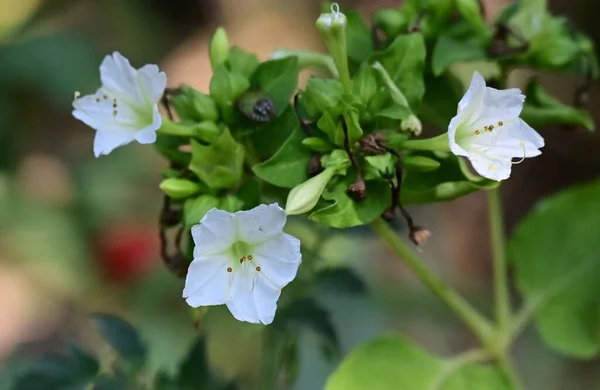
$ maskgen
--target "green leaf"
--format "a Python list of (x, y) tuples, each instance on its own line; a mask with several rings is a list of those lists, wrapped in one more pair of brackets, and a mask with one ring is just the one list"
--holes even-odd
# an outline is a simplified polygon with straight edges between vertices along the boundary
[(249, 79), (258, 67), (260, 62), (254, 54), (248, 53), (241, 49), (237, 47), (232, 47), (229, 51), (228, 57), (226, 63), (230, 71), (237, 73), (243, 76), (247, 79)]
[(210, 95), (221, 109), (224, 117), (227, 120), (231, 120), (233, 113), (233, 107), (235, 102), (250, 86), (248, 79), (238, 73), (228, 71), (225, 65), (219, 65), (214, 71), (209, 87)]
[(369, 342), (356, 348), (344, 359), (339, 367), (329, 378), (324, 390), (429, 390), (433, 389), (444, 390), (465, 390), (469, 389), (502, 390), (514, 390), (508, 383), (508, 379), (496, 367), (459, 364), (452, 360), (444, 360), (433, 356), (398, 336), (386, 336)]
[(200, 184), (186, 179), (176, 178), (169, 178), (162, 181), (159, 186), (162, 191), (170, 197), (176, 199), (181, 199), (186, 198), (199, 192), (203, 188)]
[(301, 143), (305, 137), (303, 131), (297, 126), (288, 139), (277, 152), (275, 155), (268, 160), (254, 166), (253, 171), (259, 178), (269, 183), (279, 187), (292, 188), (302, 183), (308, 179), (308, 166), (312, 156), (312, 152)]
[(361, 15), (358, 11), (350, 11), (345, 13), (347, 20), (347, 27), (346, 34), (348, 58), (356, 64), (359, 64), (367, 60), (373, 51), (373, 45), (371, 32), (365, 23)]
[(324, 110), (335, 106), (341, 101), (343, 94), (343, 86), (338, 80), (328, 79), (322, 79), (311, 77), (308, 82), (305, 90), (302, 94), (302, 104), (308, 115), (312, 118), (318, 117)]
[(388, 176), (393, 174), (394, 170), (394, 166), (396, 158), (389, 153), (379, 155), (371, 156), (365, 156), (365, 161), (383, 175)]
[(319, 152), (329, 152), (336, 147), (326, 140), (322, 138), (316, 137), (309, 137), (302, 140), (302, 144), (312, 150)]
[(192, 151), (192, 159), (189, 165), (189, 169), (195, 173), (209, 188), (230, 188), (236, 185), (243, 173), (244, 151), (244, 147), (235, 141), (231, 135), (228, 129), (225, 129), (217, 141), (209, 145), (203, 145), (193, 140), (191, 141)]
[(315, 222), (337, 228), (345, 228), (368, 224), (380, 216), (390, 204), (390, 188), (388, 183), (383, 180), (378, 180), (368, 181), (366, 184), (367, 195), (365, 200), (358, 202), (353, 199), (347, 194), (348, 186), (354, 182), (355, 175), (350, 175), (337, 183), (332, 190), (323, 192), (323, 199), (333, 201), (333, 203), (310, 214), (309, 219)]
[(378, 112), (376, 116), (388, 118), (401, 121), (407, 119), (411, 115), (411, 111), (408, 107), (397, 105), (392, 105), (394, 106), (387, 107)]
[[(415, 170), (415, 166), (406, 165), (400, 196), (403, 204), (421, 204), (452, 200), (481, 189), (488, 189), (497, 187), (499, 182), (475, 176), (470, 172), (466, 161), (450, 153), (440, 152), (420, 152), (411, 154), (411, 157), (424, 157), (435, 161), (440, 164), (436, 170), (424, 171), (420, 165)], [(434, 163), (428, 162), (433, 167)]]
[(298, 77), (297, 59), (295, 56), (276, 60), (271, 60), (260, 64), (252, 76), (252, 85), (271, 97), (275, 104), (278, 116), (287, 108), (287, 107), (297, 87)]
[(141, 368), (145, 361), (147, 353), (146, 347), (142, 341), (139, 332), (128, 322), (116, 316), (108, 314), (94, 314), (92, 317), (105, 341), (109, 343), (121, 357), (135, 369)]
[(368, 105), (371, 100), (375, 95), (377, 91), (378, 86), (376, 77), (374, 69), (366, 63), (362, 63), (358, 71), (353, 80), (353, 85), (352, 85), (354, 94), (359, 97), (361, 102), (365, 105)]
[(187, 226), (191, 226), (199, 223), (200, 221), (209, 210), (213, 208), (218, 208), (221, 202), (219, 198), (211, 195), (202, 195), (198, 197), (193, 199), (188, 199), (184, 204), (184, 221)]
[(478, 0), (456, 0), (456, 5), (459, 11), (462, 15), (471, 25), (477, 32), (480, 36), (484, 37), (488, 36), (490, 32), (483, 18), (482, 10), (480, 4)]
[(349, 140), (351, 144), (359, 140), (362, 136), (363, 132), (360, 125), (359, 113), (357, 109), (348, 105), (344, 102), (341, 102), (338, 106), (325, 110), (322, 116), (317, 123), (317, 127), (324, 132), (332, 143), (339, 146), (343, 146), (345, 141), (345, 136), (341, 120), (338, 116), (343, 115), (346, 122)]
[(591, 358), (598, 355), (600, 348), (600, 289), (598, 282), (600, 278), (600, 243), (598, 236), (600, 229), (600, 180), (591, 183), (574, 187), (563, 191), (543, 201), (529, 214), (520, 223), (509, 243), (509, 255), (516, 268), (517, 284), (527, 303), (535, 312), (535, 324), (545, 343), (554, 350), (569, 356), (579, 358)]
[(529, 125), (535, 128), (541, 128), (549, 126), (564, 125), (581, 126), (593, 132), (595, 125), (593, 119), (587, 111), (563, 104), (547, 93), (535, 79), (529, 82), (526, 92), (527, 99), (524, 106), (521, 116)]
[(445, 72), (452, 64), (459, 62), (464, 62), (484, 60), (487, 57), (485, 48), (480, 44), (476, 42), (455, 39), (448, 36), (442, 36), (436, 43), (433, 51), (432, 62), (432, 70), (435, 76), (438, 76)]
[(186, 85), (183, 85), (178, 88), (179, 92), (174, 93), (170, 95), (170, 99), (179, 117), (183, 121), (188, 121), (199, 122), (204, 120), (213, 121), (217, 121), (219, 118), (219, 114), (217, 106), (213, 99), (209, 96), (198, 91), (193, 88)]
[(376, 54), (371, 57), (371, 62), (379, 61), (387, 71), (392, 79), (402, 92), (408, 101), (411, 109), (416, 112), (417, 111), (425, 91), (425, 87), (423, 77), (426, 53), (425, 43), (422, 34), (418, 33), (398, 36), (388, 48), (384, 51)]
[(256, 131), (252, 132), (249, 136), (254, 151), (261, 157), (270, 157), (279, 150), (284, 143), (298, 126), (298, 120), (292, 106), (288, 105), (284, 112), (269, 122), (259, 127)]
[(219, 209), (233, 213), (234, 213), (241, 210), (244, 205), (244, 202), (240, 199), (234, 195), (226, 195), (228, 196), (224, 197), (220, 203)]
[(190, 349), (186, 357), (181, 364), (177, 379), (177, 383), (180, 390), (192, 390), (210, 388), (213, 386), (208, 360), (206, 354), (206, 341), (204, 337), (198, 337)]

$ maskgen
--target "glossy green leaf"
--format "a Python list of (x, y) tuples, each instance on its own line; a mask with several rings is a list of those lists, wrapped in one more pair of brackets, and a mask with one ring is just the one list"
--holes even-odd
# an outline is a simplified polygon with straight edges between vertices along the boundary
[(322, 138), (316, 137), (309, 137), (302, 141), (303, 145), (312, 150), (319, 152), (329, 152), (336, 147), (326, 140)]
[(328, 79), (323, 79), (311, 77), (308, 82), (305, 90), (302, 94), (302, 103), (309, 116), (313, 118), (319, 115), (328, 108), (336, 106), (341, 101), (343, 94), (343, 88), (341, 84), (338, 80)]
[(368, 104), (374, 96), (377, 91), (378, 87), (377, 79), (375, 73), (374, 69), (366, 63), (362, 63), (360, 67), (353, 80), (353, 90), (354, 94), (360, 98), (360, 100), (364, 105), (368, 105)]
[(404, 167), (404, 175), (400, 196), (403, 204), (422, 204), (452, 200), (476, 191), (482, 189), (496, 188), (500, 182), (482, 178), (471, 173), (467, 167), (468, 162), (450, 153), (440, 152), (418, 152), (410, 155), (414, 157), (425, 157), (439, 163), (439, 168), (425, 172), (421, 166), (416, 168), (409, 166)]
[(110, 344), (120, 356), (123, 359), (134, 368), (138, 368), (145, 363), (147, 352), (146, 347), (142, 340), (138, 331), (130, 323), (119, 317), (108, 314), (94, 314), (93, 319), (97, 326), (100, 333), (106, 342)]
[(435, 76), (438, 76), (445, 72), (453, 63), (476, 61), (483, 60), (487, 57), (485, 48), (481, 44), (471, 41), (460, 40), (447, 36), (442, 36), (436, 43), (433, 51), (432, 62), (432, 70)]
[(408, 101), (411, 109), (415, 111), (419, 108), (420, 103), (425, 91), (425, 87), (423, 79), (423, 75), (426, 53), (425, 43), (422, 34), (416, 33), (398, 36), (390, 46), (384, 51), (376, 54), (371, 57), (371, 62), (378, 61), (382, 64)]
[(339, 367), (329, 378), (324, 390), (429, 390), (433, 389), (444, 390), (514, 390), (509, 384), (507, 379), (500, 370), (492, 366), (463, 365), (457, 364), (452, 360), (444, 360), (434, 356), (398, 336), (385, 336), (369, 342), (356, 348), (344, 359)]
[(250, 141), (255, 152), (261, 157), (270, 157), (279, 150), (292, 133), (298, 126), (298, 120), (292, 106), (288, 105), (285, 111), (269, 122), (261, 126), (249, 135)]
[(178, 117), (183, 121), (188, 121), (199, 122), (204, 120), (213, 121), (217, 121), (219, 118), (219, 114), (217, 106), (213, 99), (209, 96), (198, 91), (193, 88), (186, 85), (183, 85), (178, 88), (178, 92), (169, 95), (170, 100), (174, 107)]
[(339, 182), (330, 190), (326, 190), (323, 195), (323, 199), (334, 202), (333, 203), (310, 214), (309, 219), (315, 222), (337, 228), (345, 228), (368, 224), (380, 216), (390, 204), (390, 196), (391, 196), (389, 184), (385, 181), (379, 180), (368, 181), (366, 184), (367, 195), (365, 200), (358, 202), (353, 199), (347, 194), (348, 186), (354, 182), (355, 175), (349, 175)]
[(312, 152), (306, 147), (302, 143), (305, 136), (302, 130), (297, 127), (275, 155), (268, 160), (254, 166), (253, 171), (259, 178), (269, 183), (279, 187), (292, 188), (302, 183), (308, 179), (308, 166), (312, 156)]
[(243, 173), (244, 151), (244, 147), (235, 141), (231, 135), (228, 129), (225, 129), (217, 141), (209, 145), (203, 145), (193, 140), (191, 141), (192, 151), (192, 159), (189, 165), (189, 169), (195, 173), (200, 179), (204, 183), (211, 188), (230, 188), (236, 185)]
[(361, 15), (358, 11), (349, 11), (345, 13), (347, 20), (346, 38), (347, 42), (347, 51), (349, 60), (354, 62), (355, 64), (359, 64), (368, 59), (368, 57), (373, 53), (373, 43), (370, 29), (365, 23)]
[(226, 61), (227, 66), (232, 72), (237, 73), (249, 79), (258, 67), (260, 62), (254, 54), (248, 53), (241, 49), (237, 47), (232, 47), (229, 51), (228, 57)]
[(535, 313), (535, 324), (545, 343), (554, 350), (572, 357), (583, 358), (592, 358), (600, 353), (600, 287), (598, 283), (600, 279), (600, 241), (598, 237), (600, 230), (600, 180), (591, 183), (577, 186), (563, 191), (543, 201), (529, 214), (522, 220), (509, 243), (509, 255), (516, 268), (517, 284), (527, 303)]
[(229, 71), (224, 65), (219, 65), (214, 71), (209, 86), (210, 95), (220, 108), (226, 120), (230, 120), (233, 116), (233, 108), (236, 101), (250, 86), (248, 79), (241, 74)]
[(298, 80), (297, 57), (289, 57), (287, 58), (266, 61), (260, 64), (252, 76), (252, 86), (267, 94), (274, 101), (278, 116), (286, 109), (297, 87)]

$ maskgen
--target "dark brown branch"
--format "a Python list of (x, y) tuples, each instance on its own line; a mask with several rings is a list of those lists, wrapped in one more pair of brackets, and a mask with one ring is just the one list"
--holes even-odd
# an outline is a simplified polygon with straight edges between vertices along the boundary
[(309, 123), (306, 122), (302, 117), (300, 113), (299, 104), (299, 97), (300, 93), (296, 93), (294, 96), (293, 101), (293, 107), (301, 127), (304, 132), (307, 136), (311, 136), (312, 134)]
[(348, 189), (348, 192), (355, 200), (360, 201), (364, 200), (366, 197), (366, 184), (362, 175), (362, 172), (354, 154), (351, 149), (350, 141), (347, 124), (345, 119), (343, 115), (340, 115), (339, 117), (344, 135), (344, 148), (349, 158), (356, 173), (356, 179), (355, 183), (351, 184)]

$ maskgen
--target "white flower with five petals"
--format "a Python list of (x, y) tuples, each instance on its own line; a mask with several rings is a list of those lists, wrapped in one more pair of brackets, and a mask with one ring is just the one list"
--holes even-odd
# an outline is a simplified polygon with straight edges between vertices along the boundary
[[(475, 72), (469, 88), (459, 103), (457, 115), (451, 120), (448, 130), (449, 145), (451, 150), (455, 155), (467, 157), (471, 162), (475, 170), (481, 175), (487, 178), (500, 181), (509, 178), (512, 165), (528, 158), (540, 155), (539, 148), (544, 147), (544, 140), (539, 134), (519, 117), (522, 110), (525, 97), (518, 88), (499, 90), (487, 87), (484, 79), (479, 73)], [(513, 162), (512, 158), (519, 158), (518, 162)]]
[(96, 157), (109, 153), (117, 147), (127, 144), (135, 140), (142, 144), (149, 144), (156, 141), (156, 131), (160, 128), (162, 121), (157, 104), (163, 94), (166, 87), (166, 73), (159, 71), (158, 65), (146, 65), (137, 70), (131, 66), (128, 60), (116, 51), (112, 56), (106, 56), (100, 67), (100, 72), (102, 87), (97, 90), (95, 94), (87, 95), (80, 98), (78, 92), (73, 103), (74, 110), (72, 115), (97, 131), (94, 142), (94, 152)]
[(233, 316), (240, 321), (268, 324), (273, 321), (277, 307), (276, 303), (283, 288), (294, 279), (301, 261), (300, 240), (282, 231), (286, 221), (286, 213), (276, 204), (258, 206), (251, 210), (231, 213), (213, 208), (202, 219), (199, 225), (192, 226), (192, 235), (195, 243), (194, 258), (188, 269), (183, 295), (189, 305), (193, 307), (226, 304)]

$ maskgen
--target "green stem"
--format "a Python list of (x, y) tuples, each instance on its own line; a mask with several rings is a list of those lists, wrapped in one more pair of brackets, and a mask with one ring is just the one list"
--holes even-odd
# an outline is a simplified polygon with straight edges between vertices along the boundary
[(333, 77), (338, 78), (339, 76), (338, 70), (331, 56), (326, 54), (300, 50), (298, 51), (283, 49), (277, 49), (271, 54), (270, 59), (278, 59), (292, 57), (296, 57), (298, 61), (298, 68), (302, 69), (311, 67), (325, 69), (329, 71)]
[(425, 139), (407, 140), (400, 145), (401, 149), (410, 150), (418, 150), (441, 151), (450, 151), (449, 146), (447, 132), (440, 135), (432, 138)]
[(524, 388), (518, 375), (514, 369), (510, 361), (506, 355), (498, 356), (498, 364), (504, 372), (509, 380), (511, 384), (511, 389), (516, 390), (523, 390)]
[(499, 188), (495, 188), (487, 191), (489, 208), (489, 218), (493, 258), (494, 280), (495, 310), (496, 308), (496, 320), (501, 334), (506, 333), (509, 329), (511, 318), (511, 311), (507, 277), (507, 265), (505, 249), (506, 244), (505, 241), (503, 215)]
[(447, 304), (455, 313), (473, 332), (486, 347), (490, 346), (493, 329), (489, 321), (478, 312), (461, 296), (455, 291), (445, 284), (425, 266), (422, 260), (397, 236), (396, 232), (392, 229), (383, 220), (379, 219), (371, 223), (371, 227), (388, 243), (427, 287), (437, 296)]
[(165, 118), (162, 119), (162, 124), (158, 131), (161, 134), (177, 136), (192, 137), (196, 135), (196, 129), (192, 127), (182, 125), (169, 120)]
[(392, 79), (387, 71), (380, 62), (376, 62), (371, 66), (376, 70), (377, 70), (386, 85), (390, 91), (391, 96), (395, 103), (401, 106), (410, 108), (407, 99), (403, 93)]

